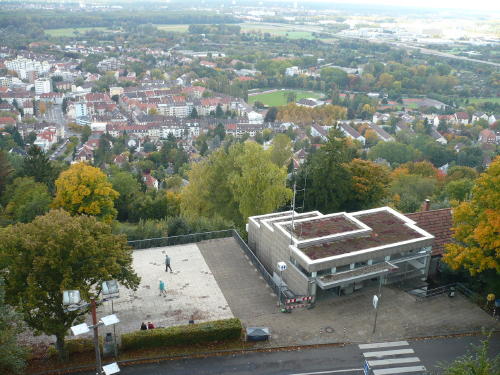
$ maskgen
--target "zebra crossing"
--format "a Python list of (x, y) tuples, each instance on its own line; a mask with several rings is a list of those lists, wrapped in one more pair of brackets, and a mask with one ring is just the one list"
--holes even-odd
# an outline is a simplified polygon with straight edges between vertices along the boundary
[(426, 368), (422, 365), (420, 359), (415, 354), (414, 350), (409, 347), (408, 341), (395, 341), (393, 342), (387, 342), (364, 344), (358, 345), (365, 359), (365, 364), (364, 369), (365, 375), (395, 375), (400, 374), (417, 375), (426, 373)]

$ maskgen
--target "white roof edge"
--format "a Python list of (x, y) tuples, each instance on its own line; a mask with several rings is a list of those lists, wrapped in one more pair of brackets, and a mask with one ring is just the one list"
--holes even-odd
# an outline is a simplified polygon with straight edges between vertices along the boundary
[(248, 218), (253, 224), (260, 228), (260, 225), (257, 219), (264, 217), (272, 216), (277, 214), (284, 213), (290, 213), (290, 214), (294, 211), (288, 210), (290, 211), (276, 212), (267, 214), (259, 215), (252, 216)]
[[(286, 223), (290, 223), (292, 221), (287, 219), (292, 218), (292, 214), (291, 212), (289, 216), (271, 218), (262, 220), (261, 221), (268, 229), (274, 232), (274, 228), (272, 226), (273, 222), (275, 221), (282, 220), (287, 220)], [(315, 214), (317, 218), (323, 215), (318, 211), (308, 211), (310, 212), (298, 213), (295, 212), (295, 216), (299, 217), (302, 216)], [(288, 232), (287, 231), (287, 236), (289, 236)], [(274, 223), (276, 225), (279, 223)]]
[(314, 260), (313, 260), (298, 248), (294, 245), (290, 245), (290, 247), (295, 254), (296, 254), (310, 265), (326, 262), (339, 259), (347, 258), (353, 256), (360, 255), (375, 251), (381, 250), (413, 243), (416, 243), (434, 238), (434, 236), (430, 235), (430, 238), (425, 237), (398, 242), (376, 247), (369, 248), (352, 252), (337, 255)]

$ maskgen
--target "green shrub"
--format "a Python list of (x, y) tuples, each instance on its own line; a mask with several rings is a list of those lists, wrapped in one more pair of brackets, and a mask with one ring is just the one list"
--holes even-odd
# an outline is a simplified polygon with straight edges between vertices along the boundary
[[(78, 339), (73, 339), (65, 341), (65, 347), (66, 351), (69, 355), (77, 353), (81, 353), (92, 352), (94, 351), (94, 344), (93, 339), (89, 338), (80, 338)], [(54, 346), (50, 346), (47, 350), (47, 354), (51, 357), (57, 355), (57, 351)], [(102, 351), (103, 338), (99, 336), (100, 345)]]
[(164, 328), (160, 328), (123, 334), (121, 338), (122, 343), (121, 347), (123, 350), (185, 345), (235, 339), (241, 337), (242, 326), (239, 319), (233, 318), (231, 319), (221, 320), (197, 324), (194, 324)]

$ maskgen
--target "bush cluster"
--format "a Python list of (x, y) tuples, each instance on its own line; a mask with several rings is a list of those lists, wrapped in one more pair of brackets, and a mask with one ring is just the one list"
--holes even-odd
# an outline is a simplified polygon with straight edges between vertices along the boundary
[[(94, 352), (94, 344), (93, 339), (89, 338), (80, 338), (78, 339), (73, 339), (65, 341), (65, 349), (67, 354), (70, 355), (78, 353)], [(47, 354), (51, 357), (57, 356), (58, 352), (54, 346), (49, 346), (47, 350)], [(101, 352), (103, 348), (103, 337), (99, 337)]]
[(239, 319), (233, 318), (232, 319), (220, 320), (197, 324), (193, 324), (164, 328), (160, 328), (123, 334), (121, 337), (122, 341), (121, 349), (124, 350), (183, 345), (188, 345), (218, 341), (236, 339), (241, 336), (242, 326)]

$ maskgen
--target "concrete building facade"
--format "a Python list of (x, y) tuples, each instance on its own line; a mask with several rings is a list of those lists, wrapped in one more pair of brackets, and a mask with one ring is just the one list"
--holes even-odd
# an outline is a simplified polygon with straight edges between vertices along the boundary
[[(278, 283), (284, 284), (289, 291), (298, 296), (335, 296), (346, 295), (371, 284), (381, 282), (386, 284), (413, 278), (426, 279), (428, 274), (434, 236), (417, 226), (413, 220), (388, 207), (349, 213), (339, 213), (324, 215), (317, 211), (298, 214), (290, 211), (250, 217), (247, 226), (249, 246)], [(282, 273), (282, 281), (277, 274), (277, 262), (286, 262), (287, 270)]]

